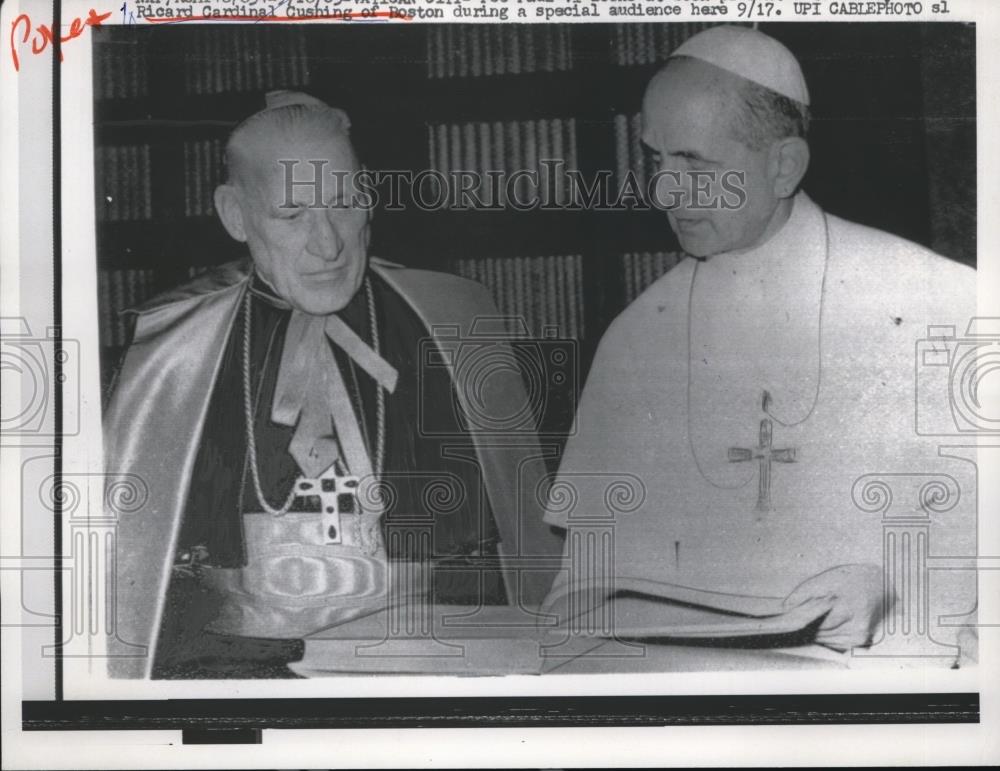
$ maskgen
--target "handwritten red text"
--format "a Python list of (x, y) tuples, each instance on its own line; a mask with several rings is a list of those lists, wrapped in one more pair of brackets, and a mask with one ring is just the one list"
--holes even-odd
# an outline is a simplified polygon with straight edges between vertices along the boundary
[[(22, 14), (15, 18), (11, 25), (10, 38), (11, 54), (15, 70), (19, 72), (20, 62), (18, 54), (18, 46), (27, 46), (30, 39), (30, 47), (31, 53), (37, 55), (43, 53), (54, 39), (54, 32), (47, 26), (41, 23), (34, 29), (30, 17), (26, 14)], [(68, 33), (64, 36), (60, 35), (60, 41), (64, 43), (80, 36), (87, 27), (99, 27), (103, 21), (111, 16), (111, 12), (99, 14), (92, 8), (86, 18), (76, 17), (72, 22)], [(19, 25), (24, 30), (19, 41), (17, 38)], [(64, 58), (60, 49), (60, 62)]]

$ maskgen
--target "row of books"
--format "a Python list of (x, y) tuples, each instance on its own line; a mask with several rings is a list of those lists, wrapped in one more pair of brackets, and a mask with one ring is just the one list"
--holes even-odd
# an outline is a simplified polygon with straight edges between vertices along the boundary
[(704, 23), (619, 23), (614, 25), (613, 57), (616, 63), (623, 66), (652, 64), (666, 60), (672, 52), (688, 38), (711, 25)]
[(229, 26), (222, 32), (214, 28), (185, 30), (188, 34), (183, 55), (183, 73), (185, 94), (206, 94), (276, 89), (303, 86), (310, 82), (304, 31), (301, 27), (279, 27), (263, 24)]
[(458, 274), (482, 283), (490, 289), (500, 313), (509, 319), (507, 324), (508, 332), (513, 335), (521, 334), (525, 327), (532, 336), (545, 337), (546, 331), (554, 328), (558, 337), (581, 339), (584, 333), (583, 294), (583, 270), (582, 257), (578, 255), (558, 255), (554, 256), (463, 259), (456, 260), (455, 269)]
[(430, 78), (473, 77), (540, 72), (568, 71), (572, 65), (572, 25), (540, 24), (446, 24), (427, 26), (427, 73)]
[(208, 139), (203, 140), (185, 142), (183, 150), (184, 156), (183, 168), (184, 178), (184, 214), (189, 217), (210, 216), (214, 215), (214, 190), (224, 179), (224, 139)]
[(642, 126), (641, 114), (637, 113), (630, 115), (616, 115), (614, 121), (616, 169), (616, 182), (621, 185), (630, 170), (641, 187), (645, 192), (647, 182), (657, 170), (652, 154), (641, 144)]
[[(305, 86), (310, 82), (305, 29), (292, 25), (231, 25), (220, 30), (217, 26), (184, 29), (178, 41), (183, 51), (183, 78), (185, 94), (207, 94)], [(573, 65), (573, 24), (436, 24), (426, 26), (427, 73), (429, 78), (473, 77), (570, 70)], [(148, 38), (131, 29), (100, 37), (95, 46), (95, 90), (99, 99), (132, 98), (149, 95)], [(687, 38), (710, 25), (703, 23), (621, 23), (613, 25), (611, 56), (618, 65), (643, 65), (662, 61)]]
[(678, 263), (683, 256), (680, 252), (640, 252), (638, 253), (626, 253), (622, 258), (624, 276), (625, 302), (630, 303), (638, 297), (643, 291)]
[(146, 97), (149, 91), (146, 37), (137, 35), (112, 35), (102, 34), (95, 37), (94, 54), (94, 91), (97, 99), (112, 99)]
[(95, 146), (95, 175), (96, 213), (99, 221), (122, 221), (148, 219), (152, 217), (150, 145), (127, 145), (123, 146)]
[(179, 272), (174, 270), (167, 280), (154, 269), (101, 269), (98, 274), (99, 339), (101, 347), (121, 347), (127, 343), (128, 327), (127, 318), (122, 312), (139, 305), (160, 292), (171, 288), (171, 284), (183, 282), (185, 278), (193, 278), (209, 269), (205, 266), (190, 266)]
[[(509, 206), (511, 194), (519, 204), (563, 205), (570, 202), (574, 190), (566, 171), (579, 169), (575, 119), (552, 118), (527, 121), (472, 122), (459, 124), (433, 124), (428, 127), (429, 168), (447, 175), (451, 171), (473, 171), (481, 175), (472, 191), (484, 204)], [(150, 147), (146, 145), (99, 146), (95, 149), (98, 213), (102, 222), (152, 218)], [(183, 146), (184, 217), (212, 216), (214, 188), (224, 179), (224, 142), (221, 138), (186, 141)], [(641, 115), (615, 116), (616, 172), (619, 186), (630, 169), (642, 187), (656, 168), (641, 144)], [(484, 174), (488, 171), (503, 172), (499, 186)], [(509, 176), (521, 170), (537, 172), (537, 181), (524, 175)], [(559, 162), (555, 165), (540, 163), (544, 160)]]
[[(561, 205), (569, 202), (573, 189), (565, 171), (578, 169), (575, 119), (552, 118), (524, 121), (473, 122), (460, 124), (433, 124), (428, 127), (428, 146), (430, 168), (446, 175), (452, 171), (472, 171), (482, 175), (473, 191), (486, 205), (509, 205), (512, 195), (521, 206), (535, 203)], [(498, 185), (485, 176), (486, 171), (503, 172), (502, 183)], [(538, 172), (537, 182), (525, 175), (511, 176), (516, 171)], [(540, 161), (554, 161), (562, 163), (543, 165)]]

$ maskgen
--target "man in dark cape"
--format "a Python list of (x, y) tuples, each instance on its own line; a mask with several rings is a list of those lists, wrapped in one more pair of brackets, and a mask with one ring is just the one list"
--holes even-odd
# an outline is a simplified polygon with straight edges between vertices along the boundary
[[(231, 236), (249, 245), (252, 260), (223, 267), (136, 310), (135, 337), (124, 359), (105, 417), (107, 468), (113, 474), (138, 474), (150, 488), (149, 503), (119, 525), (117, 571), (118, 637), (149, 649), (147, 659), (111, 658), (114, 676), (286, 676), (284, 663), (297, 657), (301, 636), (385, 604), (392, 562), (421, 561), (433, 568), (423, 588), (434, 602), (470, 605), (538, 603), (552, 577), (544, 569), (524, 570), (524, 562), (558, 553), (560, 540), (541, 521), (545, 468), (534, 435), (498, 436), (473, 415), (515, 415), (527, 405), (523, 383), (516, 373), (500, 374), (474, 395), (456, 376), (462, 349), (442, 356), (433, 339), (441, 327), (468, 336), (477, 320), (498, 315), (484, 287), (455, 276), (414, 270), (367, 257), (370, 213), (345, 200), (304, 201), (317, 188), (284, 186), (282, 159), (331, 162), (335, 168), (357, 171), (346, 115), (302, 94), (272, 95), (268, 108), (237, 127), (227, 147), (228, 182), (216, 191), (216, 209)], [(386, 533), (415, 518), (429, 527), (430, 554)], [(360, 484), (354, 495), (331, 506), (316, 492)]]

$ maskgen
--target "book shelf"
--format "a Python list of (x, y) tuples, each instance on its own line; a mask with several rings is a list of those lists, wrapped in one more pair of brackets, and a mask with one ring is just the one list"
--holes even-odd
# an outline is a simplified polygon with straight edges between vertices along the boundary
[[(102, 350), (108, 365), (118, 357), (127, 331), (118, 313), (217, 264), (242, 256), (244, 247), (228, 238), (213, 214), (212, 191), (221, 180), (223, 144), (231, 126), (260, 107), (266, 90), (298, 87), (348, 111), (358, 152), (369, 168), (425, 170), (537, 169), (540, 159), (560, 160), (589, 177), (600, 169), (644, 168), (638, 145), (638, 108), (645, 80), (673, 48), (704, 25), (449, 25), (352, 28), (223, 24), (167, 28), (116, 27), (98, 30), (95, 39), (97, 205)], [(582, 376), (601, 332), (625, 303), (674, 262), (674, 241), (661, 216), (622, 212), (544, 211), (422, 211), (409, 207), (402, 211), (375, 211), (372, 252), (411, 266), (451, 271), (488, 285), (502, 314), (522, 317), (532, 334), (558, 334), (578, 341)], [(543, 193), (544, 203), (567, 203), (572, 189), (562, 177)], [(630, 272), (627, 292), (623, 272), (636, 248), (646, 249), (644, 267)]]
[[(117, 313), (214, 265), (242, 256), (245, 248), (228, 237), (212, 212), (212, 190), (222, 180), (222, 145), (234, 124), (261, 107), (264, 92), (277, 88), (299, 88), (349, 112), (357, 152), (370, 169), (535, 168), (541, 157), (561, 159), (588, 179), (605, 169), (618, 181), (630, 169), (641, 179), (651, 171), (639, 145), (641, 95), (649, 78), (679, 43), (708, 24), (640, 23), (559, 25), (297, 25), (227, 24), (106, 27), (94, 30), (96, 181), (103, 372), (117, 358), (125, 334)], [(678, 260), (677, 245), (660, 211), (421, 211), (408, 207), (403, 211), (375, 211), (372, 253), (411, 266), (449, 271), (482, 281), (492, 292), (502, 313), (523, 315), (533, 334), (555, 324), (561, 335), (579, 341), (581, 383), (602, 333), (623, 307)], [(800, 57), (814, 97), (813, 166), (806, 186), (819, 203), (832, 211), (935, 246), (935, 209), (928, 197), (928, 132), (920, 119), (928, 81), (927, 32), (918, 25), (793, 25), (767, 26)], [(556, 203), (570, 195), (564, 179), (549, 194)], [(860, 137), (883, 151), (857, 156)], [(863, 77), (845, 78), (845, 65)], [(866, 170), (863, 179), (849, 176), (858, 167)], [(945, 31), (932, 43), (941, 50)], [(935, 108), (955, 112), (952, 102)]]

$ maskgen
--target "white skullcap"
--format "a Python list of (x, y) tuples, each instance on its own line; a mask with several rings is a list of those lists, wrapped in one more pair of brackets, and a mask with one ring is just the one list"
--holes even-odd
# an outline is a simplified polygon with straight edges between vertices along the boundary
[(786, 47), (773, 38), (755, 29), (728, 25), (711, 27), (691, 37), (673, 52), (671, 56), (683, 56), (698, 59), (765, 87), (786, 97), (806, 105), (810, 103), (807, 86), (798, 61)]

